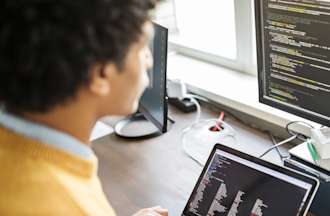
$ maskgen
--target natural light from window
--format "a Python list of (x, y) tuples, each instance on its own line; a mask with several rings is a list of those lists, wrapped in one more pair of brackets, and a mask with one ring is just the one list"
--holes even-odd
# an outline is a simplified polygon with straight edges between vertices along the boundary
[(179, 43), (185, 46), (212, 54), (231, 59), (236, 59), (236, 41), (234, 0), (177, 0), (175, 1), (177, 24), (179, 35), (174, 39)]

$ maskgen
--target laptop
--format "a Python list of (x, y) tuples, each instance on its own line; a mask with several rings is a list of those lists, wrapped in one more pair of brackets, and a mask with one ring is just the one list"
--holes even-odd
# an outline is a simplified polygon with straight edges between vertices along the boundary
[(278, 166), (238, 151), (220, 144), (216, 144), (212, 151), (181, 216), (302, 216), (306, 215), (310, 205), (315, 195), (319, 185), (319, 181), (315, 178), (293, 170)]

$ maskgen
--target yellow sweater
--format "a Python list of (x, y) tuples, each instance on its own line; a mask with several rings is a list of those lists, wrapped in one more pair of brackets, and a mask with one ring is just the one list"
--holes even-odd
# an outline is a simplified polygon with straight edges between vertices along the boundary
[(0, 127), (0, 215), (34, 215), (32, 216), (44, 215), (69, 216), (82, 215), (104, 216), (103, 215), (113, 216), (116, 215), (109, 205), (103, 192), (97, 174), (97, 159), (88, 160), (84, 160), (41, 143), (16, 134), (6, 129)]

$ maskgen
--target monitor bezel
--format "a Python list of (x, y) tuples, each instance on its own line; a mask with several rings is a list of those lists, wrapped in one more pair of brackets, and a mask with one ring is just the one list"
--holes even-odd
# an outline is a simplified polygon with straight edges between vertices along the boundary
[(167, 60), (168, 40), (168, 29), (165, 27), (158, 24), (159, 23), (152, 22), (153, 24), (154, 25), (161, 29), (165, 32), (166, 42), (166, 48), (165, 46), (166, 53), (165, 58), (164, 85), (164, 91), (163, 93), (164, 97), (162, 98), (164, 102), (163, 107), (164, 113), (164, 118), (163, 122), (160, 122), (151, 115), (148, 111), (143, 105), (142, 103), (139, 103), (139, 112), (143, 114), (145, 118), (151, 122), (159, 129), (161, 133), (165, 133), (167, 132), (168, 124), (168, 105), (167, 86)]
[(312, 185), (311, 190), (301, 211), (301, 214), (296, 216), (302, 216), (306, 215), (307, 211), (309, 208), (314, 198), (320, 183), (317, 179), (313, 177), (285, 167), (276, 165), (272, 163), (263, 160), (239, 151), (219, 143), (214, 146), (214, 147), (198, 179), (182, 213), (182, 216), (186, 216), (185, 212), (189, 211), (189, 204), (193, 201), (195, 191), (197, 190), (205, 174), (206, 173), (216, 151), (219, 150), (223, 151), (241, 158), (271, 169), (284, 174), (300, 180), (308, 183)]
[(265, 95), (264, 89), (263, 87), (264, 83), (264, 79), (265, 69), (263, 60), (264, 52), (262, 32), (261, 9), (261, 4), (262, 0), (255, 0), (255, 8), (256, 38), (256, 42), (258, 73), (259, 102), (278, 109), (295, 115), (315, 122), (323, 125), (326, 126), (330, 127), (330, 120), (321, 117), (292, 107), (284, 105), (278, 102), (273, 101), (264, 97)]

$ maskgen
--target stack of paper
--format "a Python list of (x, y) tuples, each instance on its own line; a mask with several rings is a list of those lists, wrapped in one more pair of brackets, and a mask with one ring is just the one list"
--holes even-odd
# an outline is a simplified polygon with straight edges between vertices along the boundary
[(307, 142), (305, 142), (289, 150), (289, 153), (295, 156), (311, 163), (325, 169), (330, 171), (330, 159), (319, 159), (315, 161), (314, 161), (312, 156), (308, 148)]

